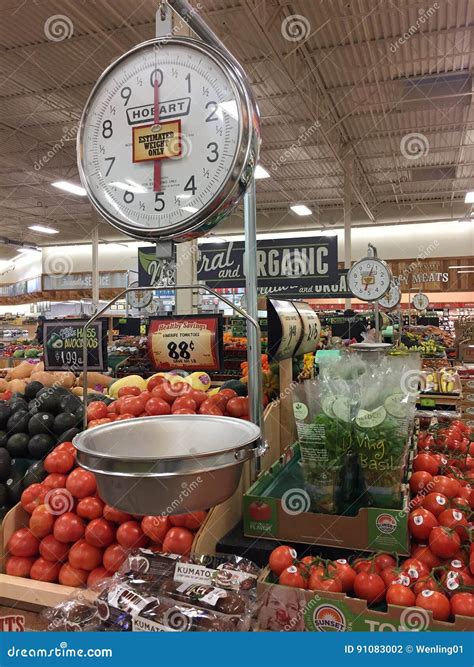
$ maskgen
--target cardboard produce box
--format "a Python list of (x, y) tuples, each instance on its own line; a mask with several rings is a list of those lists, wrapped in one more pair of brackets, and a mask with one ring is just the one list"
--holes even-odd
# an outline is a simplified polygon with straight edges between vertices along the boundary
[(387, 551), (404, 555), (409, 554), (409, 541), (407, 519), (408, 494), (405, 493), (403, 509), (390, 509), (371, 507), (360, 507), (354, 516), (314, 513), (309, 511), (310, 499), (304, 488), (303, 480), (298, 460), (298, 445), (294, 445), (253, 484), (243, 497), (244, 534), (249, 537), (263, 537), (283, 541), (305, 543), (361, 551)]
[(317, 592), (284, 586), (272, 582), (272, 575), (267, 568), (263, 573), (257, 585), (257, 592), (260, 602), (257, 623), (259, 631), (298, 631), (340, 632), (361, 631), (371, 632), (426, 631), (474, 631), (474, 619), (458, 615), (450, 622), (435, 621), (430, 612), (420, 608), (389, 605), (381, 605), (380, 610), (368, 608), (365, 600), (350, 597), (342, 593)]

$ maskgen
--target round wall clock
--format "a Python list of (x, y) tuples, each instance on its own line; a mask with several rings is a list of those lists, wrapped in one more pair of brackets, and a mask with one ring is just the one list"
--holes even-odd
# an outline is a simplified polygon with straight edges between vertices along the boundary
[(137, 280), (129, 285), (129, 287), (137, 287), (137, 289), (128, 293), (127, 296), (128, 302), (130, 307), (138, 309), (142, 309), (147, 307), (153, 300), (153, 292), (148, 290), (142, 290), (138, 289), (139, 285)]
[(398, 286), (392, 282), (389, 287), (389, 288), (382, 298), (379, 299), (379, 305), (386, 309), (390, 310), (398, 306), (401, 300), (401, 292)]
[(412, 303), (413, 306), (416, 310), (421, 311), (425, 310), (429, 305), (429, 299), (427, 295), (423, 293), (417, 293), (413, 296)]
[(260, 142), (258, 111), (248, 84), (238, 68), (219, 49), (192, 38), (176, 37), (155, 39), (140, 44), (116, 60), (103, 74), (94, 87), (83, 111), (78, 136), (78, 164), (81, 180), (94, 207), (112, 225), (129, 236), (146, 240), (169, 239), (187, 240), (203, 234), (227, 216), (238, 202), (252, 178), (257, 161)]
[(387, 291), (390, 286), (392, 277), (390, 269), (384, 261), (376, 257), (367, 257), (356, 262), (351, 268), (348, 274), (348, 286), (353, 295), (361, 300), (369, 302), (379, 300)]

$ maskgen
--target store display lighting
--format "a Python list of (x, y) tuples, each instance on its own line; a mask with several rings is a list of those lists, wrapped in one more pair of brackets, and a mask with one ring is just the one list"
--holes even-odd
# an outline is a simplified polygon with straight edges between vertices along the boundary
[(81, 196), (86, 196), (86, 190), (80, 186), (66, 181), (58, 181), (51, 184), (58, 189), (61, 189), (67, 192)]
[(269, 172), (263, 167), (261, 165), (257, 165), (255, 171), (255, 179), (262, 179), (269, 178), (270, 176)]
[(305, 205), (291, 205), (290, 208), (294, 213), (300, 216), (305, 216), (312, 215), (312, 211)]
[(465, 203), (474, 204), (474, 191), (468, 191), (465, 196)]
[(50, 227), (46, 227), (41, 225), (31, 225), (33, 226), (29, 226), (29, 229), (40, 233), (49, 234), (55, 234), (60, 233), (58, 232), (60, 231)]

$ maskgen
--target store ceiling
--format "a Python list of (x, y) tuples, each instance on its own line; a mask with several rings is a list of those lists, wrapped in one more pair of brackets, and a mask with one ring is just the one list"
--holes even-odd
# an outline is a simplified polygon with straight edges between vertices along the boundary
[[(272, 175), (257, 184), (259, 219), (279, 230), (341, 225), (344, 188), (344, 155), (353, 151), (353, 219), (355, 224), (383, 224), (389, 222), (458, 219), (470, 214), (470, 207), (464, 204), (465, 191), (474, 189), (474, 107), (473, 103), (474, 3), (469, 0), (439, 0), (433, 3), (405, 0), (219, 0), (193, 0), (211, 26), (246, 68), (261, 110), (263, 143), (261, 163)], [(60, 180), (78, 181), (74, 139), (81, 110), (96, 79), (111, 61), (140, 41), (154, 37), (156, 0), (2, 0), (0, 75), (0, 236), (34, 244), (86, 242), (98, 221), (87, 200), (52, 188), (51, 181)], [(305, 203), (315, 211), (312, 217), (298, 218), (287, 212), (290, 203)], [(27, 229), (32, 224), (51, 225), (61, 233), (48, 238)], [(59, 14), (65, 31), (46, 36), (47, 26)], [(110, 240), (118, 236), (108, 225), (100, 224), (99, 237)], [(12, 257), (15, 251), (0, 245), (0, 257)], [(222, 229), (238, 228), (240, 221), (236, 219)]]

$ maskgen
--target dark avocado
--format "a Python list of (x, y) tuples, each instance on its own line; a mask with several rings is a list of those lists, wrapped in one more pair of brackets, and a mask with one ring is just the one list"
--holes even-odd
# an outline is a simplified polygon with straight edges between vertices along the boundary
[(0, 401), (0, 428), (4, 429), (10, 416), (11, 416), (11, 409), (9, 405), (4, 401)]
[(13, 400), (13, 398), (10, 402), (10, 406), (12, 414), (13, 414), (19, 411), (28, 411), (28, 402), (26, 401), (22, 398), (18, 399)]
[(41, 483), (45, 479), (48, 474), (44, 468), (43, 462), (40, 460), (30, 466), (27, 471), (24, 477), (23, 484), (24, 488), (26, 488), (34, 483)]
[(30, 419), (28, 423), (28, 431), (30, 435), (34, 436), (43, 433), (47, 434), (52, 432), (53, 428), (54, 420), (54, 416), (47, 412), (38, 412), (37, 414), (33, 415)]
[(23, 474), (17, 471), (13, 471), (10, 477), (5, 484), (7, 492), (7, 503), (11, 508), (15, 505), (20, 502), (22, 492), (23, 488)]
[(23, 411), (18, 411), (11, 415), (12, 416), (8, 419), (6, 431), (10, 435), (17, 433), (28, 433), (28, 425), (30, 418), (29, 412)]
[(59, 436), (58, 436), (57, 440), (57, 444), (60, 444), (64, 442), (72, 442), (73, 438), (81, 432), (78, 428), (70, 428)]
[(55, 441), (53, 437), (45, 433), (39, 433), (30, 438), (28, 446), (28, 455), (35, 459), (40, 459), (47, 455), (54, 445)]
[(77, 423), (77, 418), (74, 414), (68, 413), (61, 413), (54, 418), (53, 429), (54, 433), (60, 434), (66, 431), (71, 428), (75, 427)]
[(28, 455), (28, 446), (30, 438), (28, 434), (22, 433), (15, 433), (8, 438), (7, 445), (7, 449), (9, 453), (13, 458), (20, 457), (24, 457)]
[(4, 483), (0, 483), (0, 507), (2, 507), (6, 504), (8, 496), (7, 489), (6, 485)]
[(80, 398), (70, 393), (67, 394), (60, 399), (60, 404), (61, 412), (74, 413), (82, 406), (82, 402)]
[(38, 402), (39, 407), (40, 411), (50, 413), (54, 415), (59, 413), (61, 411), (60, 402), (62, 396), (58, 390), (49, 388), (50, 389), (44, 389), (39, 392), (36, 398)]
[(6, 449), (2, 448), (0, 451), (0, 482), (4, 482), (8, 479), (10, 475), (11, 465), (11, 457), (9, 453)]
[(40, 391), (45, 387), (42, 383), (37, 381), (33, 381), (26, 385), (24, 396), (26, 400), (30, 401), (35, 398), (39, 391)]
[(2, 448), (6, 447), (7, 439), (8, 441), (8, 436), (6, 432), (4, 431), (0, 431), (0, 448)]

